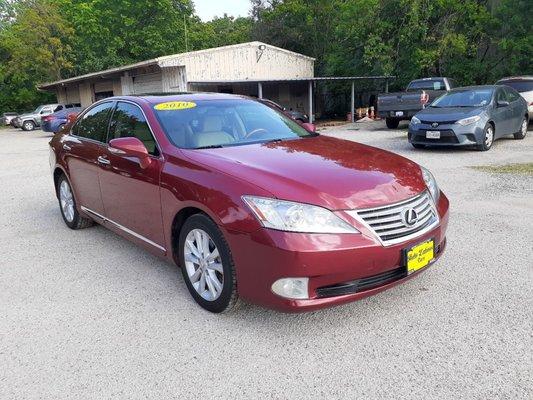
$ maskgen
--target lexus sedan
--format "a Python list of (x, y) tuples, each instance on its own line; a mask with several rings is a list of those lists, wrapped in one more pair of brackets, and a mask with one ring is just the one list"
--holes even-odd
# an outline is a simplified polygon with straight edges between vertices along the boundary
[(440, 257), (445, 247), (449, 203), (430, 172), (411, 161), (389, 152), (348, 141), (317, 135), (312, 129), (253, 99), (228, 94), (182, 94), (165, 96), (115, 97), (97, 102), (80, 114), (76, 120), (53, 137), (50, 143), (50, 160), (59, 207), (65, 224), (72, 229), (86, 228), (96, 222), (166, 259), (179, 265), (188, 290), (199, 305), (212, 312), (231, 310), (240, 299), (287, 312), (311, 310), (353, 301), (379, 292), (417, 276)]
[(474, 146), (481, 151), (486, 151), (490, 149), (496, 139), (513, 134), (515, 139), (524, 139), (527, 133), (529, 118), (527, 103), (516, 90), (507, 86), (491, 85), (493, 86), (478, 86), (453, 89), (437, 99), (429, 106), (414, 116), (409, 125), (409, 142), (416, 148), (422, 148), (430, 146)]

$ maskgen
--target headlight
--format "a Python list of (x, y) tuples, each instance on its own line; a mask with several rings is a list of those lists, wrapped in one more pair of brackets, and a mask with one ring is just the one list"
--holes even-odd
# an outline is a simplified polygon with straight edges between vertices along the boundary
[(474, 117), (470, 117), (459, 120), (456, 123), (463, 126), (469, 125), (474, 123), (480, 120), (482, 118), (479, 116), (472, 116)]
[(421, 123), (420, 119), (419, 119), (415, 116), (414, 115), (411, 119), (411, 123), (414, 125), (419, 124)]
[(358, 230), (337, 216), (332, 212), (324, 208), (306, 204), (268, 198), (248, 196), (242, 196), (243, 200), (247, 204), (264, 227), (285, 231), (293, 232), (312, 233), (359, 233)]
[(440, 190), (437, 184), (436, 180), (430, 171), (423, 167), (421, 167), (423, 178), (430, 193), (433, 198), (435, 203), (437, 203), (440, 195)]

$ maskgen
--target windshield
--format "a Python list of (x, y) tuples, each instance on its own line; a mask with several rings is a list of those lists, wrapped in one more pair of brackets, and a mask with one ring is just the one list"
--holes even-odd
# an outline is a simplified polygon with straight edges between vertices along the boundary
[(229, 100), (204, 100), (192, 102), (182, 101), (172, 101), (156, 104), (153, 108), (166, 134), (172, 143), (178, 147), (191, 149), (233, 146), (297, 138), (317, 135), (307, 131), (297, 123), (271, 108), (253, 100), (237, 99)]
[(33, 112), (33, 113), (37, 114), (41, 113), (39, 112), (45, 107), (41, 106), (38, 106)]
[(431, 105), (431, 107), (443, 108), (450, 107), (479, 107), (487, 105), (492, 101), (493, 89), (477, 89), (475, 90), (463, 90), (450, 92), (436, 99)]

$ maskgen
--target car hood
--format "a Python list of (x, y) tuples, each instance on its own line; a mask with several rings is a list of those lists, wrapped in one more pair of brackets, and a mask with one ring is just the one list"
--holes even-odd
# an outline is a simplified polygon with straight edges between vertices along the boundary
[(426, 189), (420, 168), (416, 163), (392, 153), (357, 143), (324, 136), (320, 136), (263, 144), (256, 144), (204, 150), (183, 150), (188, 157), (198, 162), (237, 177), (264, 189), (277, 198), (318, 205), (334, 210), (374, 207), (400, 201), (413, 196)]
[(416, 117), (422, 120), (439, 122), (444, 121), (455, 121), (477, 115), (481, 114), (485, 109), (485, 107), (464, 108), (460, 107), (444, 108), (433, 108), (429, 107), (417, 113)]

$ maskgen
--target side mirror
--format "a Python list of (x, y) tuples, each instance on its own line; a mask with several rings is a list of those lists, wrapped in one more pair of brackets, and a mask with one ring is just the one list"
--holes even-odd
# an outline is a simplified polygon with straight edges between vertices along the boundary
[(310, 123), (302, 123), (301, 126), (308, 131), (311, 132), (315, 133), (316, 131), (316, 126), (314, 124)]
[(143, 143), (137, 138), (133, 137), (124, 137), (120, 138), (112, 139), (109, 143), (110, 148), (109, 149), (112, 153), (117, 154), (134, 157), (138, 158), (140, 163), (141, 168), (145, 169), (150, 165), (152, 161), (150, 157), (147, 149)]
[(500, 107), (506, 107), (510, 105), (511, 104), (507, 101), (497, 101), (497, 106)]

